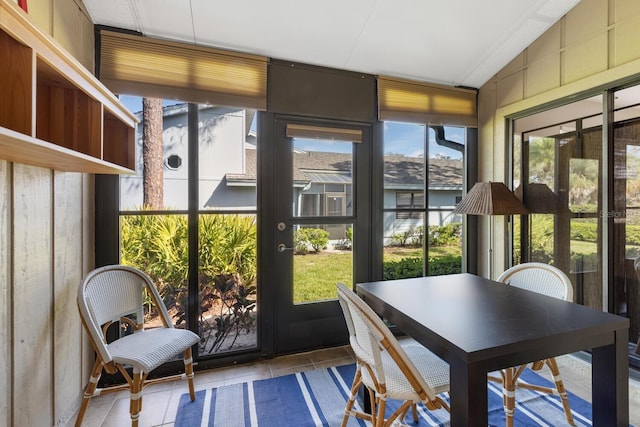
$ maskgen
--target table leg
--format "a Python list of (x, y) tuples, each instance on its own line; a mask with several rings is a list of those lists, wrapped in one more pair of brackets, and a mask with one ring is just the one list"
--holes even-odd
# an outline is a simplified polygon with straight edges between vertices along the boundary
[(480, 366), (471, 364), (452, 362), (450, 366), (451, 427), (459, 427), (463, 426), (468, 427), (486, 427), (488, 424), (488, 404), (487, 371)]
[(615, 340), (613, 344), (592, 349), (592, 407), (593, 413), (592, 418), (594, 426), (612, 426), (614, 421), (616, 426), (629, 427), (629, 416), (628, 381), (629, 377), (628, 356), (628, 329), (615, 331)]
[(363, 384), (359, 389), (358, 391), (357, 398), (356, 400), (365, 413), (371, 413), (371, 403), (369, 393), (367, 389)]

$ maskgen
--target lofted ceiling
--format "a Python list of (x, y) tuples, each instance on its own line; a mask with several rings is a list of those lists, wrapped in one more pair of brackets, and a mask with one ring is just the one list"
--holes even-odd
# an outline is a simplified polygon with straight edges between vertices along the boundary
[(279, 59), (378, 75), (401, 77), (421, 81), (478, 88), (577, 4), (578, 0), (275, 0), (83, 0), (94, 23), (139, 32), (146, 36), (257, 54)]

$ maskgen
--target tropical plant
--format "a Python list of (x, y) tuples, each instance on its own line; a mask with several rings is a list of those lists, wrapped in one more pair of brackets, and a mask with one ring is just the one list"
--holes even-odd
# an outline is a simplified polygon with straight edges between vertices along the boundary
[[(203, 347), (210, 340), (211, 334), (216, 334), (211, 350), (220, 349), (226, 338), (237, 335), (251, 326), (255, 318), (256, 272), (256, 226), (253, 216), (211, 214), (201, 216), (199, 222), (198, 262), (199, 274), (200, 327)], [(121, 232), (121, 263), (141, 268), (149, 274), (156, 283), (166, 305), (173, 311), (176, 324), (180, 325), (186, 322), (188, 271), (188, 225), (186, 215), (134, 215), (122, 217)], [(219, 310), (212, 321), (205, 315), (212, 309)], [(155, 313), (146, 313), (151, 317)]]

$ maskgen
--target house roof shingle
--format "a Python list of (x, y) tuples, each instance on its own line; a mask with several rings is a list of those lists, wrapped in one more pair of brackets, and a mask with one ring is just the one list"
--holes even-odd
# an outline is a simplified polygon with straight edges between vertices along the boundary
[[(294, 153), (294, 180), (302, 182), (310, 181), (309, 172), (325, 172), (330, 173), (351, 171), (352, 155), (345, 153), (336, 153), (309, 151)], [(399, 155), (386, 155), (385, 160), (384, 182), (385, 187), (404, 186), (422, 186), (424, 158), (420, 157), (411, 157)], [(462, 160), (435, 158), (429, 158), (429, 188), (462, 188)], [(247, 182), (256, 180), (256, 150), (246, 149), (246, 174), (226, 174), (227, 182)]]

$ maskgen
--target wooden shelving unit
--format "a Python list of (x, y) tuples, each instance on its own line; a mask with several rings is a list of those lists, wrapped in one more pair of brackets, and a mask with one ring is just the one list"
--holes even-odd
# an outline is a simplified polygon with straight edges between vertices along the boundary
[(64, 171), (109, 174), (133, 173), (135, 166), (135, 129), (136, 119), (106, 87), (50, 37), (37, 29), (20, 8), (9, 0), (0, 0), (0, 159)]

